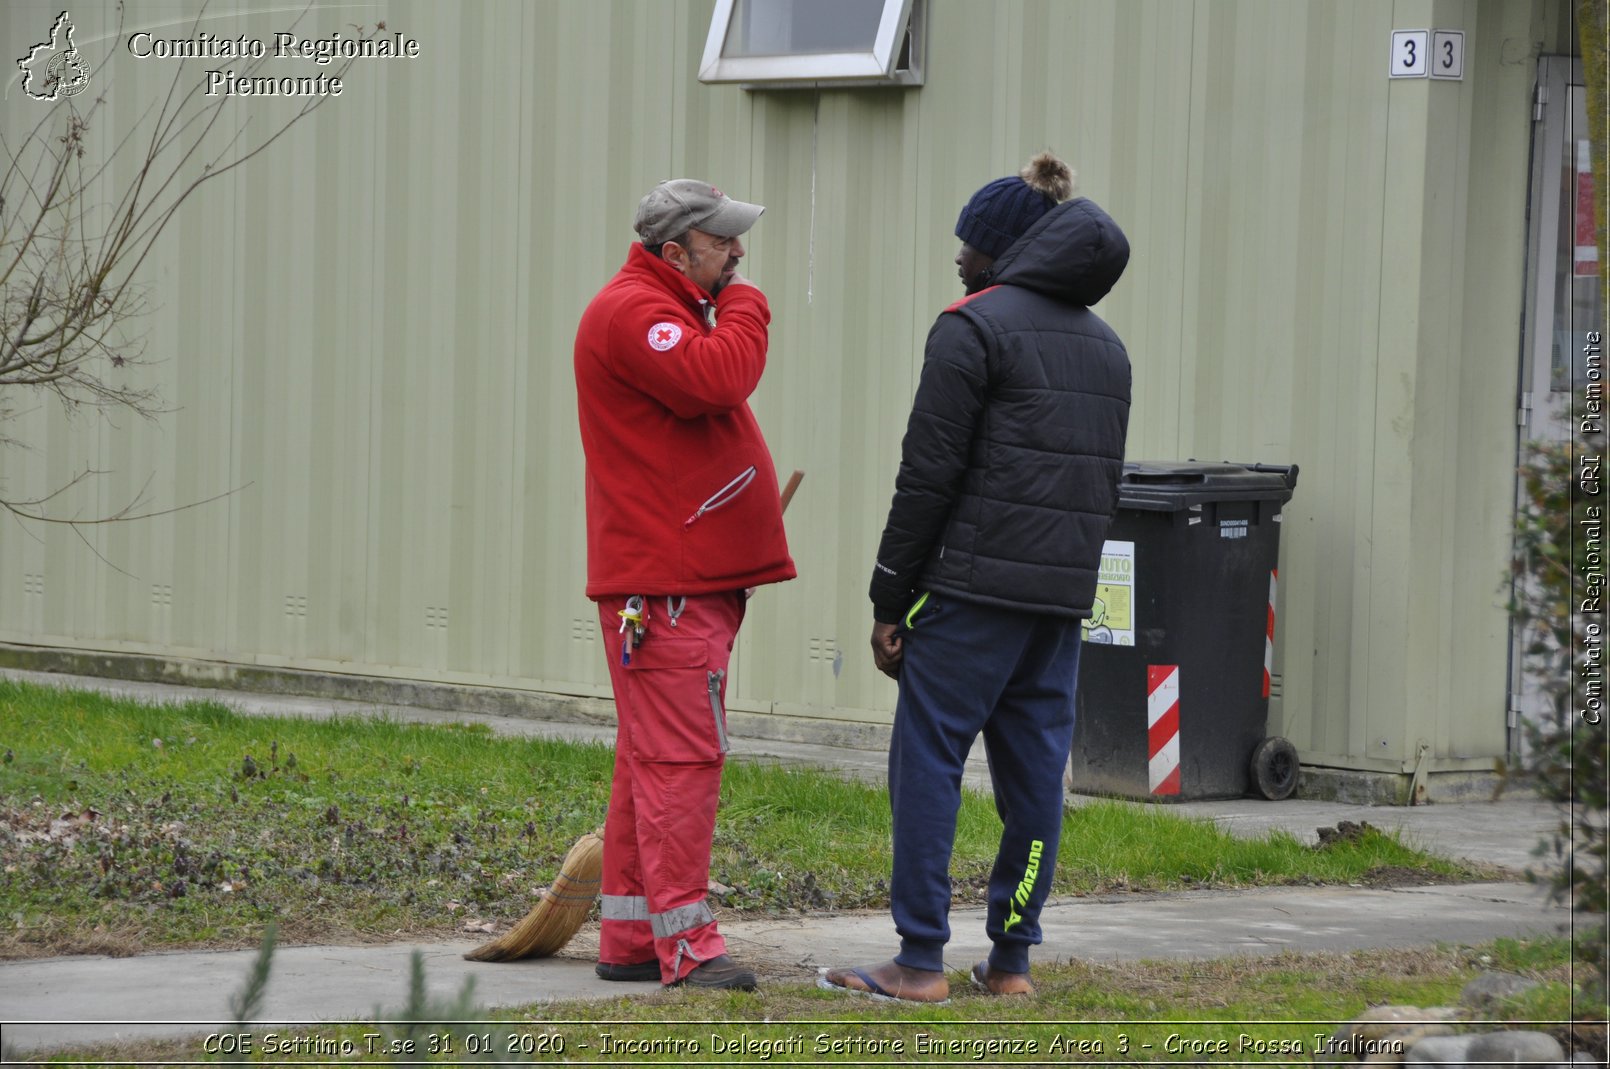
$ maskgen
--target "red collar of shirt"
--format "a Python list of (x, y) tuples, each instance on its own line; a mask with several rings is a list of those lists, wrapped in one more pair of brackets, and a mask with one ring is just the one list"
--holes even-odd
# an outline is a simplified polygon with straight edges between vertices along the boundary
[(626, 268), (636, 273), (646, 274), (661, 286), (684, 301), (702, 320), (704, 316), (704, 308), (713, 304), (713, 299), (710, 294), (662, 259), (650, 255), (641, 243), (634, 243), (630, 249)]

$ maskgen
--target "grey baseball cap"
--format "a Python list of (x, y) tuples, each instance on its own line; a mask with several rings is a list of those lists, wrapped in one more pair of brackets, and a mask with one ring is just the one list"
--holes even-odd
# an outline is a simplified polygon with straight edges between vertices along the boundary
[(691, 228), (723, 238), (736, 237), (748, 232), (765, 209), (761, 206), (732, 199), (708, 182), (692, 179), (675, 179), (662, 182), (641, 199), (634, 222), (634, 228), (645, 245), (657, 245), (680, 235)]

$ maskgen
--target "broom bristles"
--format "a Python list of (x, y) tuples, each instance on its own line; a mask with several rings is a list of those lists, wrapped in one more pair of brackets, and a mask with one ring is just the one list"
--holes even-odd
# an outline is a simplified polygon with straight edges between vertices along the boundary
[(551, 886), (540, 892), (538, 903), (506, 934), (466, 953), (464, 958), (474, 961), (499, 962), (552, 955), (567, 945), (586, 920), (600, 889), (603, 841), (600, 829), (582, 836), (564, 858), (560, 873)]

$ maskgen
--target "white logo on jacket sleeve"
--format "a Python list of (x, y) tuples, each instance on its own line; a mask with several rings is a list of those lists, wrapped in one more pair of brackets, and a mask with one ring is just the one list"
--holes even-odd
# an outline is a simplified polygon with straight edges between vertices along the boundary
[(682, 329), (678, 324), (670, 322), (660, 322), (650, 328), (647, 338), (649, 344), (654, 350), (663, 352), (672, 348), (678, 343), (682, 335)]

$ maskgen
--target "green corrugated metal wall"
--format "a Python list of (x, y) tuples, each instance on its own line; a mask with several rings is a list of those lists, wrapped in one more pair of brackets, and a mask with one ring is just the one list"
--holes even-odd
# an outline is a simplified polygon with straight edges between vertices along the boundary
[[(25, 403), (0, 467), (11, 498), (42, 497), (86, 468), (106, 471), (52, 503), (63, 515), (108, 515), (138, 496), (157, 509), (233, 491), (225, 500), (154, 519), (73, 532), (6, 522), (0, 529), (0, 639), (604, 695), (608, 689), (591, 606), (581, 596), (585, 541), (569, 347), (580, 308), (625, 256), (635, 200), (658, 179), (692, 174), (769, 206), (750, 243), (749, 270), (774, 303), (771, 366), (753, 403), (781, 468), (809, 472), (787, 525), (803, 578), (755, 599), (736, 662), (732, 705), (789, 715), (886, 720), (895, 692), (866, 656), (866, 577), (885, 511), (928, 323), (958, 293), (950, 227), (969, 193), (1049, 145), (1077, 165), (1081, 188), (1124, 224), (1135, 250), (1127, 277), (1101, 310), (1129, 344), (1136, 368), (1130, 456), (1299, 462), (1303, 479), (1284, 520), (1276, 724), (1314, 762), (1397, 770), (1426, 742), (1445, 768), (1503, 753), (1506, 639), (1502, 581), (1511, 502), (1530, 97), (1534, 56), (1570, 47), (1564, 2), (1479, 0), (1124, 0), (986, 4), (933, 0), (923, 89), (752, 92), (696, 82), (710, 3), (386, 3), (382, 17), (421, 42), (420, 61), (357, 63), (344, 93), (249, 166), (198, 195), (148, 263), (147, 374), (173, 408), (157, 420), (65, 418), (50, 404)], [(1467, 32), (1466, 80), (1388, 82), (1389, 31), (1432, 26)], [(109, 100), (100, 141), (129, 125), (173, 73), (172, 62), (119, 55), (93, 88)], [(60, 8), (30, 1), (0, 12), (13, 53), (39, 38)], [(212, 5), (213, 32), (269, 37), (287, 17)], [(138, 5), (129, 26), (185, 36), (195, 4)], [(81, 48), (116, 24), (106, 4), (73, 7)], [(247, 101), (245, 151), (285, 102)], [(40, 114), (12, 85), (3, 112), (8, 133)], [(352, 10), (333, 6), (308, 16), (309, 34), (344, 27)]]

